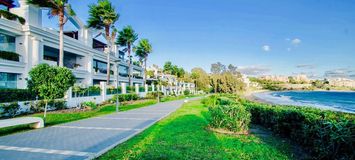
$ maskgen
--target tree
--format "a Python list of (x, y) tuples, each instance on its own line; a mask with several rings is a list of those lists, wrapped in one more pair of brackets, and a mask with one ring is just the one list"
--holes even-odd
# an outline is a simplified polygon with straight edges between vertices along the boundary
[(218, 62), (211, 65), (211, 71), (212, 73), (210, 77), (210, 84), (212, 87), (215, 93), (236, 93), (245, 89), (245, 85), (242, 80), (242, 75), (238, 72), (236, 71), (236, 67), (232, 66), (234, 65), (229, 65), (227, 70), (225, 66), (219, 62)]
[[(113, 6), (109, 0), (98, 0), (98, 4), (90, 4), (89, 7), (89, 18), (87, 22), (88, 26), (89, 27), (94, 28), (100, 30), (104, 29), (104, 36), (107, 42), (107, 50), (105, 50), (107, 57), (107, 84), (111, 83), (110, 82), (110, 72), (111, 68), (110, 61), (110, 55), (112, 51), (112, 45), (116, 36), (117, 29), (116, 31), (114, 24), (118, 21), (119, 17), (119, 15), (116, 11), (114, 6)], [(112, 31), (109, 30), (112, 28)]]
[(136, 48), (135, 46), (135, 50), (136, 56), (140, 57), (139, 58), (144, 60), (144, 67), (145, 73), (144, 80), (144, 84), (146, 84), (147, 74), (147, 69), (146, 71), (147, 63), (148, 56), (152, 51), (152, 45), (150, 44), (148, 39), (144, 39), (140, 40), (137, 46)]
[(163, 68), (163, 72), (168, 74), (172, 74), (173, 66), (171, 61), (167, 61), (167, 63), (166, 61)]
[(136, 33), (135, 32), (131, 26), (125, 26), (118, 34), (117, 41), (116, 39), (116, 44), (127, 47), (129, 62), (128, 60), (129, 66), (129, 82), (130, 86), (134, 85), (132, 83), (131, 76), (132, 78), (131, 71), (132, 71), (131, 66), (131, 50), (132, 46), (134, 43), (138, 38), (138, 34)]
[(221, 62), (216, 62), (218, 63), (211, 64), (211, 73), (216, 74), (220, 74), (226, 71), (226, 66), (220, 63)]
[(197, 89), (200, 90), (204, 90), (202, 91), (208, 92), (209, 88), (209, 82), (210, 80), (208, 74), (201, 68), (193, 68), (191, 71), (191, 77), (194, 81)]
[(32, 68), (29, 74), (28, 86), (30, 91), (39, 95), (39, 97), (43, 98), (45, 102), (44, 116), (44, 120), (46, 117), (46, 113), (48, 105), (48, 101), (51, 100), (58, 98), (63, 98), (66, 91), (72, 86), (73, 86), (76, 80), (74, 75), (73, 74), (70, 69), (62, 67), (50, 66), (47, 64), (40, 64), (33, 68)]
[(229, 64), (228, 67), (228, 72), (229, 72), (235, 75), (239, 73), (237, 70), (237, 67), (231, 64)]
[(64, 53), (64, 26), (68, 20), (68, 17), (64, 16), (66, 15), (70, 16), (74, 16), (75, 14), (67, 0), (27, 0), (27, 3), (30, 4), (36, 5), (40, 7), (48, 8), (49, 10), (48, 14), (50, 18), (51, 17), (58, 16), (59, 26), (59, 66), (62, 67), (63, 67), (64, 61), (63, 63)]

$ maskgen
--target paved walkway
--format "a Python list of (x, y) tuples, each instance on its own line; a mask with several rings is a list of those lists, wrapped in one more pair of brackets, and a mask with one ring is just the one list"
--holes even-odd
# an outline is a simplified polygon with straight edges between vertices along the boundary
[(180, 100), (170, 102), (162, 103), (138, 109), (82, 120), (63, 124), (50, 127), (11, 135), (0, 137), (0, 160), (49, 160), (68, 159), (73, 160), (92, 159), (102, 154), (137, 134), (161, 119), (165, 117), (178, 108), (183, 104), (184, 100)]

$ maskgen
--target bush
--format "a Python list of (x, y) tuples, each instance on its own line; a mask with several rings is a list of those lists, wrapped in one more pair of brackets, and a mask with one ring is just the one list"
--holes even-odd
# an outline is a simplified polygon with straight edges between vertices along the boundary
[(13, 103), (9, 104), (0, 104), (0, 108), (1, 112), (0, 117), (9, 117), (13, 118), (14, 117), (18, 114), (20, 109), (20, 105), (17, 103)]
[(144, 86), (140, 86), (139, 88), (139, 92), (145, 92), (145, 87)]
[(209, 96), (209, 97), (202, 100), (202, 103), (209, 107), (211, 107), (219, 105), (233, 105), (237, 103), (235, 99), (235, 96), (223, 95), (213, 95)]
[(135, 93), (135, 86), (126, 86), (126, 93)]
[[(67, 106), (66, 101), (62, 100), (51, 100), (49, 101), (48, 102), (48, 106), (49, 110), (60, 110), (67, 109)], [(33, 113), (43, 112), (45, 107), (45, 101), (41, 100), (36, 102), (34, 101), (29, 102), (30, 110)]]
[(211, 116), (210, 120), (209, 118), (209, 123), (210, 127), (217, 129), (222, 129), (230, 131), (235, 133), (242, 134), (246, 134), (248, 133), (249, 125), (251, 120), (251, 116), (244, 106), (239, 104), (234, 104), (236, 105), (222, 105), (211, 107), (209, 107), (209, 112)]
[(81, 103), (81, 107), (84, 108), (90, 108), (88, 109), (93, 110), (97, 109), (97, 106), (95, 102), (87, 101), (89, 102), (85, 102)]
[(261, 104), (259, 103), (244, 101), (243, 103), (252, 114), (252, 123), (261, 125), (271, 130), (275, 133), (289, 138), (293, 141), (299, 144), (310, 151), (312, 155), (315, 159), (351, 159), (355, 157), (354, 147), (355, 145), (354, 139), (355, 131), (355, 115), (330, 111), (325, 111), (317, 109), (304, 107), (285, 106)]
[(32, 92), (27, 89), (0, 89), (0, 103), (9, 102), (22, 101), (35, 100), (36, 98), (36, 94)]
[(124, 102), (134, 100), (138, 100), (139, 98), (140, 97), (136, 94), (121, 94), (117, 95), (114, 95), (110, 101), (112, 102), (116, 102), (116, 99), (118, 95), (118, 97), (119, 102)]
[(190, 90), (184, 90), (183, 94), (186, 96), (190, 95)]
[(156, 99), (158, 97), (158, 93), (159, 93), (159, 96), (162, 97), (163, 97), (164, 94), (162, 93), (164, 92), (148, 92), (145, 98), (148, 99)]

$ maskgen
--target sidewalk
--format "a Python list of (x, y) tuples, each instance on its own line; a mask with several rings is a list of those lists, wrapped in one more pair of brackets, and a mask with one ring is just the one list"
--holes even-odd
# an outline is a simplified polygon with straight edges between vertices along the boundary
[(101, 116), (63, 124), (50, 127), (11, 135), (0, 137), (0, 160), (49, 160), (68, 159), (72, 160), (93, 159), (144, 130), (177, 109), (183, 104), (184, 100), (179, 100), (170, 102), (162, 103), (138, 109)]

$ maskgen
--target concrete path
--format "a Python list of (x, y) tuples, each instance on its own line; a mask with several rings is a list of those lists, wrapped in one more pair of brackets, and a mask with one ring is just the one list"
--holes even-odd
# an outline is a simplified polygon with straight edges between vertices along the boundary
[(11, 135), (0, 137), (0, 160), (57, 160), (68, 159), (73, 160), (92, 159), (102, 154), (144, 130), (180, 107), (184, 102), (184, 100), (180, 100), (170, 102), (162, 103), (138, 109), (82, 120), (63, 124), (50, 127)]

